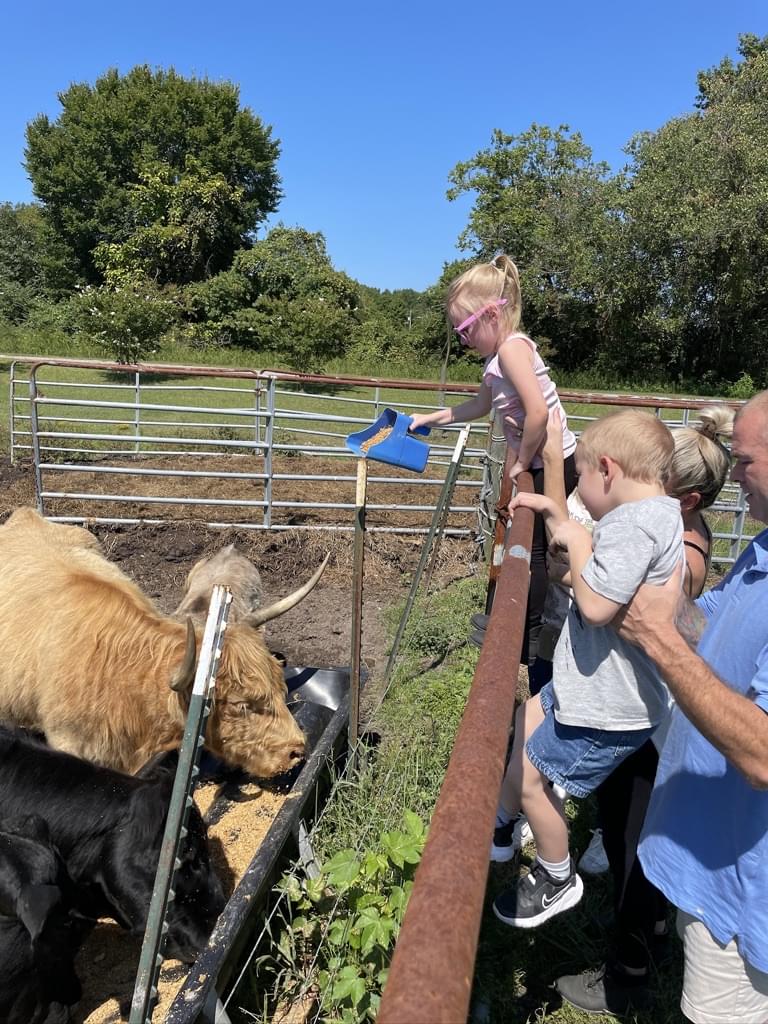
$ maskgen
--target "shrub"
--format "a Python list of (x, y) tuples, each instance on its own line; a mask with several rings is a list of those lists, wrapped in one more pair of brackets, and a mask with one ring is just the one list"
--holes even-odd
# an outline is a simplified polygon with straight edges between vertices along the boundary
[(737, 399), (749, 399), (756, 393), (758, 389), (753, 379), (748, 373), (744, 372), (736, 381), (728, 385), (725, 393), (726, 397)]
[(140, 288), (109, 289), (86, 287), (66, 303), (63, 315), (65, 326), (76, 334), (82, 334), (106, 350), (110, 358), (121, 363), (133, 363), (155, 352), (162, 336), (178, 319), (178, 305), (169, 294), (148, 283)]

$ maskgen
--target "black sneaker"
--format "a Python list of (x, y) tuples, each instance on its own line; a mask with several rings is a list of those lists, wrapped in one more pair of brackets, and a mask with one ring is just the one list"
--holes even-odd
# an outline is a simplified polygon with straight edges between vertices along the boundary
[(503, 863), (512, 860), (519, 849), (533, 839), (532, 831), (526, 817), (521, 813), (505, 824), (497, 824), (494, 830), (490, 859), (494, 862)]
[(577, 1008), (589, 1013), (623, 1015), (633, 1011), (647, 1010), (653, 1002), (653, 995), (648, 985), (648, 975), (638, 976), (629, 975), (618, 966), (603, 964), (599, 968), (576, 975), (563, 976), (557, 979), (555, 987), (564, 1000)]
[(577, 905), (582, 898), (583, 884), (581, 877), (577, 874), (571, 858), (571, 874), (565, 879), (555, 879), (536, 859), (530, 872), (519, 880), (516, 886), (499, 895), (493, 903), (493, 910), (498, 919), (511, 926), (522, 928), (534, 928), (555, 916)]
[(485, 613), (475, 613), (471, 618), (471, 624), (477, 629), (482, 630), (486, 630), (490, 619), (490, 615)]
[(469, 642), (478, 647), (482, 647), (484, 641), (486, 636), (486, 630), (476, 629), (468, 638)]

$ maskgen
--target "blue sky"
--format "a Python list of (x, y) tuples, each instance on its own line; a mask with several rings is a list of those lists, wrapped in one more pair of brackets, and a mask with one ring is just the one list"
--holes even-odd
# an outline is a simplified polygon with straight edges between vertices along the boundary
[(273, 221), (323, 232), (333, 264), (360, 281), (381, 288), (423, 288), (437, 280), (444, 262), (457, 257), (456, 239), (466, 225), (471, 197), (450, 204), (445, 197), (449, 170), (487, 146), (494, 128), (517, 134), (535, 121), (553, 126), (564, 123), (581, 132), (597, 158), (621, 167), (623, 146), (637, 130), (656, 129), (668, 119), (691, 109), (696, 92), (696, 72), (736, 53), (738, 33), (768, 34), (768, 6), (765, 1), (649, 0), (642, 4), (553, 0), (548, 4), (481, 4), (426, 0), (371, 2), (207, 2), (171, 0), (55, 3), (45, 0), (36, 5), (9, 4), (3, 14), (4, 42), (0, 78), (0, 201), (29, 201), (33, 195), (22, 166), (25, 124), (39, 112), (58, 115), (57, 93), (75, 81), (92, 81), (111, 65), (124, 72), (139, 62), (240, 84), (242, 101), (271, 126), (283, 149), (279, 164), (285, 196)]

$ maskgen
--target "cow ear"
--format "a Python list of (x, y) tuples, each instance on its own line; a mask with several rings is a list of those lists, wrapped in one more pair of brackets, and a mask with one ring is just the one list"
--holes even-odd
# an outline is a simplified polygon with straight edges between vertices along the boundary
[(146, 762), (136, 774), (139, 777), (146, 779), (159, 778), (163, 776), (167, 776), (174, 777), (178, 766), (179, 752), (177, 748), (172, 750), (165, 751), (155, 755)]
[(50, 914), (61, 902), (61, 892), (58, 886), (41, 884), (22, 885), (16, 907), (16, 914), (29, 932), (32, 942), (36, 941), (43, 929)]

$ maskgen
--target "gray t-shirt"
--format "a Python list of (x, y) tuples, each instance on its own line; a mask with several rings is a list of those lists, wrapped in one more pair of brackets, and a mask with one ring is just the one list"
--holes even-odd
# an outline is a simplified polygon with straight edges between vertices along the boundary
[[(616, 731), (629, 731), (656, 726), (667, 714), (669, 696), (654, 664), (640, 649), (620, 638), (611, 625), (593, 626), (585, 624), (574, 601), (554, 653), (553, 664), (554, 713), (558, 722), (567, 725)], [(667, 496), (658, 496), (622, 505), (603, 516), (594, 526), (592, 555), (582, 571), (582, 578), (596, 593), (625, 605), (643, 582), (659, 585), (668, 580), (684, 555), (682, 517), (678, 500)]]

